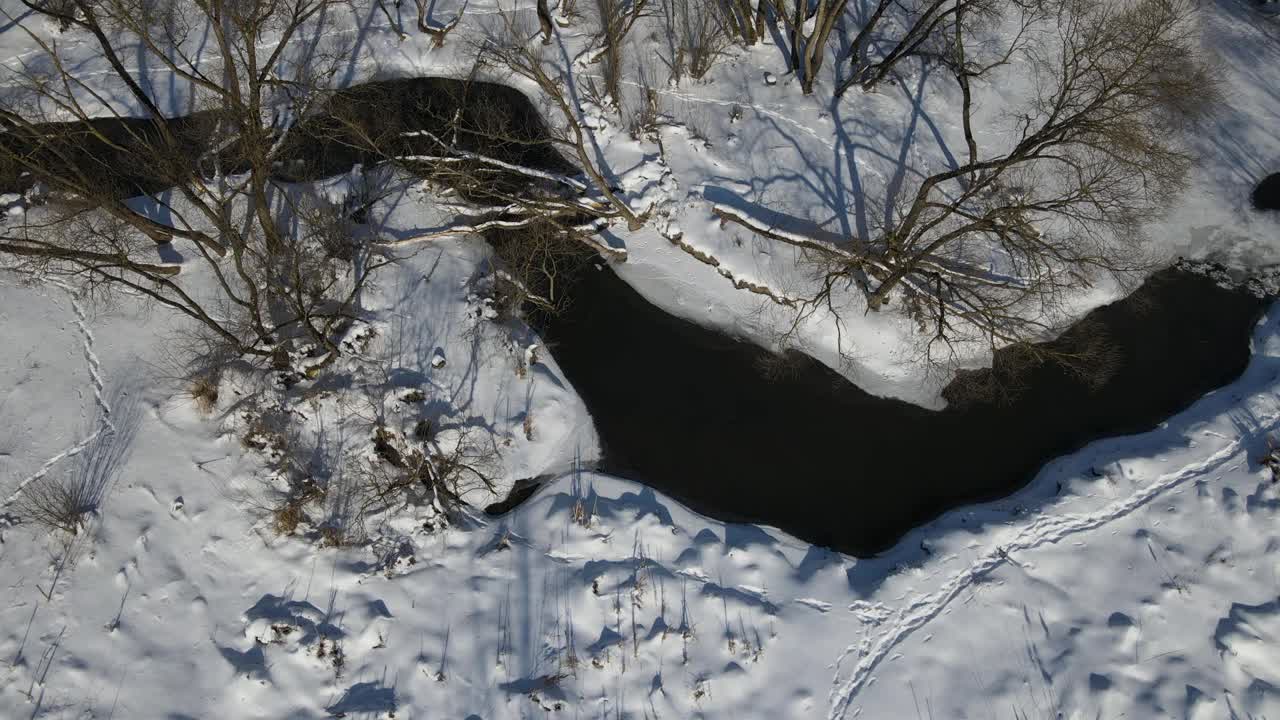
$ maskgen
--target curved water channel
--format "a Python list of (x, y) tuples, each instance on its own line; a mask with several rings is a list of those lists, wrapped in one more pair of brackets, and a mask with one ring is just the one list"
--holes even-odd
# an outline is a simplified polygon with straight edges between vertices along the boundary
[[(888, 547), (910, 529), (955, 506), (1004, 496), (1025, 485), (1047, 461), (1096, 439), (1150, 429), (1197, 398), (1239, 376), (1248, 361), (1251, 331), (1269, 301), (1181, 269), (1162, 270), (1125, 299), (1094, 311), (1052, 344), (1071, 349), (1090, 348), (1107, 356), (1106, 372), (1090, 380), (1050, 362), (1024, 369), (1011, 351), (998, 352), (993, 369), (971, 373), (945, 389), (951, 405), (941, 413), (866, 393), (806, 355), (792, 357), (784, 374), (764, 371), (765, 350), (669, 315), (646, 301), (604, 264), (589, 264), (576, 277), (567, 311), (536, 322), (554, 357), (588, 407), (605, 449), (600, 470), (643, 482), (714, 518), (771, 524), (807, 541), (864, 557)], [(533, 106), (520, 92), (498, 85), (425, 78), (372, 83), (341, 91), (330, 105), (343, 122), (321, 115), (304, 123), (281, 175), (294, 181), (341, 173), (376, 156), (342, 134), (344, 124), (357, 123), (367, 136), (404, 144), (405, 130), (442, 131), (462, 116), (478, 130), (459, 134), (459, 145), (506, 160), (563, 172), (570, 166), (551, 149)], [(135, 190), (167, 186), (149, 168), (114, 157), (84, 136), (71, 157), (89, 168), (117, 168), (102, 185)], [(130, 134), (150, 137), (143, 121), (102, 120), (104, 134), (127, 144)], [(195, 149), (213, 124), (196, 116), (170, 121)], [(22, 191), (31, 179), (0, 165), (0, 192)], [(510, 141), (499, 148), (482, 143), (496, 116), (502, 118)], [(0, 142), (38, 145), (11, 127)], [(975, 392), (974, 388), (1019, 386), (1015, 394)], [(518, 497), (493, 509), (508, 509)], [(219, 160), (234, 167), (234, 156)]]
[[(997, 353), (994, 370), (977, 371), (943, 391), (953, 402), (942, 412), (868, 394), (813, 358), (797, 355), (789, 372), (777, 378), (761, 369), (766, 351), (669, 315), (649, 303), (609, 269), (586, 272), (573, 289), (574, 301), (566, 312), (539, 327), (557, 361), (591, 412), (605, 451), (601, 471), (641, 481), (714, 518), (774, 525), (808, 541), (863, 557), (888, 548), (907, 531), (958, 505), (998, 498), (1025, 486), (1046, 462), (1099, 438), (1148, 431), (1201, 396), (1236, 379), (1249, 361), (1251, 332), (1269, 301), (1240, 290), (1225, 289), (1206, 277), (1175, 268), (1159, 272), (1125, 299), (1094, 311), (1052, 344), (1065, 348), (1093, 348), (1109, 354), (1101, 382), (1049, 362), (1026, 370), (1011, 351)], [(971, 392), (990, 383), (1019, 389), (1011, 393)]]

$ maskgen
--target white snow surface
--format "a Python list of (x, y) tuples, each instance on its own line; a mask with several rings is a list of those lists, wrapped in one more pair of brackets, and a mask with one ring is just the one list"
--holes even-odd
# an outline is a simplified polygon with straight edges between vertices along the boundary
[[(0, 277), (0, 651), (0, 718), (356, 717), (891, 718), (1280, 718), (1280, 490), (1258, 462), (1280, 425), (1280, 318), (1275, 310), (1256, 329), (1246, 374), (1149, 433), (1102, 441), (1049, 464), (1019, 493), (994, 503), (958, 509), (913, 532), (881, 557), (858, 561), (760, 526), (720, 524), (636, 483), (573, 469), (599, 452), (591, 420), (570, 384), (528, 329), (491, 323), (476, 282), (486, 252), (478, 241), (459, 239), (407, 247), (366, 299), (377, 338), (336, 371), (356, 379), (381, 371), (397, 389), (418, 388), (438, 418), (489, 428), (502, 447), (502, 492), (519, 476), (552, 478), (533, 498), (506, 516), (430, 530), (411, 512), (389, 519), (358, 547), (329, 548), (276, 532), (251, 500), (270, 478), (261, 455), (245, 446), (235, 384), (208, 416), (191, 401), (169, 350), (178, 328), (173, 318), (124, 297), (105, 307), (58, 286)], [(665, 222), (608, 239), (629, 251), (618, 273), (665, 310), (769, 344), (784, 320), (722, 274), (787, 291), (797, 283), (789, 252), (720, 230), (707, 208), (715, 201), (766, 207), (843, 232), (858, 232), (882, 210), (858, 205), (894, 182), (940, 166), (960, 135), (945, 109), (956, 93), (942, 78), (911, 71), (873, 95), (850, 97), (832, 114), (830, 75), (805, 99), (789, 75), (768, 86), (761, 78), (783, 66), (778, 47), (732, 52), (705, 81), (658, 89), (670, 121), (661, 131), (665, 154), (613, 126), (617, 117), (598, 112), (598, 141), (624, 188), (658, 208)], [(1196, 146), (1202, 157), (1190, 190), (1153, 234), (1159, 251), (1255, 267), (1277, 262), (1277, 220), (1247, 210), (1247, 192), (1280, 153), (1277, 31), (1229, 0), (1203, 10), (1206, 42), (1221, 53), (1232, 93)], [(936, 407), (939, 378), (926, 382), (903, 349), (911, 328), (895, 315), (854, 313), (855, 363), (838, 362), (831, 325), (817, 317), (806, 329), (806, 347), (871, 391)], [(455, 73), (468, 67), (464, 38), (497, 12), (492, 2), (476, 0), (444, 48), (432, 51), (426, 38), (398, 39), (378, 10), (361, 4), (347, 35), (354, 43), (344, 85), (379, 76)], [(13, 521), (11, 502), (26, 484), (52, 473), (103, 487), (102, 501), (68, 552), (59, 537)], [(297, 408), (309, 444), (365, 452), (369, 438), (346, 436), (356, 405), (321, 394)], [(438, 227), (409, 191), (391, 211), (402, 231)], [(0, 54), (9, 65), (34, 57), (29, 38), (10, 26), (0, 32)], [(407, 433), (417, 411), (399, 395), (365, 395)], [(65, 45), (88, 78), (103, 70), (89, 43)], [(181, 82), (150, 85), (174, 113), (188, 110)], [(985, 91), (984, 109), (994, 118), (1016, 83)], [(1113, 298), (1106, 286), (1080, 301), (1080, 310)], [(714, 269), (670, 241), (719, 257)], [(562, 43), (581, 43), (573, 26), (558, 29)], [(436, 14), (450, 18), (458, 3), (445, 0)], [(903, 482), (919, 469), (904, 457)]]
[[(65, 564), (55, 537), (27, 526), (5, 527), (0, 548), (0, 716), (7, 717), (447, 717), (526, 718), (558, 706), (565, 717), (913, 717), (1064, 717), (1274, 717), (1280, 708), (1275, 667), (1280, 666), (1280, 489), (1257, 462), (1280, 423), (1280, 319), (1269, 317), (1256, 330), (1253, 357), (1243, 377), (1147, 434), (1098, 442), (1045, 468), (1026, 489), (1002, 501), (954, 511), (910, 535), (883, 557), (860, 561), (798, 541), (770, 527), (716, 523), (634, 482), (566, 470), (508, 516), (426, 533), (411, 516), (392, 520), (371, 545), (335, 549), (272, 533), (264, 516), (236, 499), (254, 486), (262, 461), (217, 419), (201, 415), (161, 372), (161, 326), (123, 300), (112, 313), (85, 316), (63, 289), (5, 283), (0, 329), (5, 338), (41, 338), (38, 352), (14, 341), (0, 346), (6, 381), (0, 407), (5, 497), (37, 472), (71, 473), (106, 487), (103, 501)], [(541, 466), (554, 467), (555, 451), (588, 417), (565, 395), (559, 417), (543, 405)], [(553, 365), (545, 365), (544, 388), (564, 381)], [(430, 283), (456, 281), (445, 268)], [(462, 242), (445, 255), (474, 250)]]

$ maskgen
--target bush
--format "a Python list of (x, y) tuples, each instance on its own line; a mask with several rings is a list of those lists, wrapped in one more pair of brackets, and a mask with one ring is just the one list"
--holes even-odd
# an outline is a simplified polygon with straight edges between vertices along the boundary
[(50, 531), (60, 531), (73, 535), (78, 534), (84, 526), (85, 516), (96, 509), (100, 498), (91, 485), (81, 482), (74, 476), (53, 477), (45, 476), (29, 482), (10, 506), (20, 522), (31, 523)]
[(286, 501), (273, 511), (272, 524), (272, 529), (276, 535), (292, 535), (305, 517), (304, 513), (300, 504), (290, 501)]
[(209, 414), (216, 408), (219, 396), (218, 382), (215, 378), (208, 376), (200, 376), (193, 379), (190, 386), (189, 393), (194, 401), (198, 410), (204, 414)]
[(668, 68), (670, 81), (678, 83), (685, 74), (695, 80), (701, 79), (732, 43), (733, 39), (728, 31), (722, 14), (726, 10), (711, 0), (661, 0), (660, 10), (667, 39), (669, 57), (661, 58)]

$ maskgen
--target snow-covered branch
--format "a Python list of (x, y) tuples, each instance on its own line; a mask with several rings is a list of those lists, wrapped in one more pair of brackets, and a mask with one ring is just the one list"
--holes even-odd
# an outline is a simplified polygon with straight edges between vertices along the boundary
[(582, 182), (567, 176), (514, 164), (476, 153), (462, 150), (450, 145), (428, 130), (416, 130), (404, 133), (405, 137), (422, 136), (429, 138), (451, 154), (447, 156), (423, 155), (409, 155), (397, 157), (397, 160), (408, 162), (457, 162), (464, 159), (475, 161), (530, 177), (547, 180), (568, 186), (581, 192), (587, 191), (587, 186)]

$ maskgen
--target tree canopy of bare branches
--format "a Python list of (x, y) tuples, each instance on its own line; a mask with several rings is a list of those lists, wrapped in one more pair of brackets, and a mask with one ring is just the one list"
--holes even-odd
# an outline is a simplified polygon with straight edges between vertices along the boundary
[[(128, 288), (192, 319), (239, 354), (269, 356), (284, 342), (296, 340), (312, 347), (319, 367), (337, 355), (336, 337), (348, 323), (363, 284), (383, 259), (371, 252), (358, 252), (347, 262), (336, 262), (318, 247), (333, 214), (317, 213), (305, 193), (281, 185), (273, 175), (293, 119), (306, 113), (342, 57), (341, 49), (314, 42), (336, 0), (233, 1), (75, 0), (50, 4), (24, 0), (37, 17), (52, 17), (96, 47), (109, 70), (105, 79), (80, 75), (63, 54), (63, 44), (45, 37), (35, 23), (17, 24), (43, 52), (42, 56), (5, 71), (6, 84), (18, 91), (6, 94), (0, 162), (6, 182), (36, 181), (48, 191), (44, 206), (30, 208), (21, 227), (9, 224), (0, 235), (0, 253), (12, 268), (67, 277), (93, 289)], [(184, 241), (201, 272), (212, 278), (212, 298), (179, 279), (180, 265), (157, 260), (154, 245)], [(146, 75), (148, 67), (162, 69), (190, 90), (187, 117), (171, 118), (169, 100), (157, 95)], [(167, 222), (160, 223), (138, 207), (160, 208)], [(212, 53), (200, 51), (205, 36), (213, 45)]]
[(668, 66), (670, 80), (677, 83), (686, 73), (694, 80), (701, 79), (725, 51), (737, 34), (735, 8), (716, 0), (659, 0), (659, 13), (670, 54), (661, 60)]
[[(602, 166), (595, 152), (593, 131), (582, 115), (584, 101), (580, 94), (583, 84), (580, 77), (567, 75), (573, 70), (565, 70), (549, 57), (545, 46), (531, 46), (524, 41), (525, 33), (510, 17), (504, 17), (504, 25), (489, 34), (478, 48), (478, 66), (494, 73), (512, 73), (535, 86), (550, 108), (548, 131), (551, 142), (575, 161), (585, 178), (585, 183), (561, 176), (550, 180), (575, 189), (579, 193), (568, 201), (537, 201), (525, 208), (526, 214), (539, 214), (538, 221), (567, 215), (597, 223), (624, 221), (630, 230), (640, 229), (646, 221), (647, 210), (637, 212), (608, 178), (608, 169)], [(623, 258), (625, 253), (598, 242), (589, 240), (597, 250), (610, 257)], [(605, 37), (605, 48), (618, 48), (627, 31), (621, 31), (614, 42)], [(512, 198), (513, 203), (527, 205), (528, 201)]]
[(1024, 106), (1007, 115), (1006, 139), (980, 142), (973, 130), (971, 82), (1009, 57), (1001, 52), (987, 64), (967, 41), (963, 4), (952, 17), (948, 62), (963, 89), (962, 116), (967, 148), (955, 166), (928, 176), (896, 199), (890, 224), (875, 238), (848, 238), (842, 243), (765, 226), (729, 207), (715, 208), (724, 221), (741, 224), (765, 237), (803, 249), (821, 267), (818, 290), (805, 301), (801, 316), (825, 308), (840, 316), (834, 297), (842, 287), (858, 288), (872, 311), (897, 298), (923, 330), (931, 360), (938, 346), (952, 352), (957, 341), (982, 341), (996, 347), (1040, 337), (1056, 328), (1062, 298), (1106, 274), (1119, 275), (1143, 268), (1142, 226), (1180, 190), (1191, 159), (1178, 141), (1191, 122), (1211, 106), (1215, 86), (1212, 72), (1198, 50), (1190, 6), (1185, 0), (1066, 0), (1047, 17), (1042, 35), (1019, 47), (1020, 59), (1033, 68), (1035, 92)]
[[(879, 0), (872, 12), (851, 43), (848, 54), (852, 64), (850, 75), (837, 87), (836, 96), (841, 96), (856, 83), (869, 90), (883, 81), (902, 59), (927, 54), (955, 39), (957, 32), (985, 24), (995, 24), (1003, 12), (1020, 11), (1027, 20), (1039, 17), (1046, 4), (1031, 1), (994, 2), (990, 0), (918, 0), (905, 6), (894, 0)], [(873, 36), (883, 28), (881, 23), (891, 8), (900, 8), (906, 12), (906, 26), (887, 51), (877, 59), (871, 59), (869, 46)], [(963, 51), (963, 47), (951, 47), (953, 51)]]

